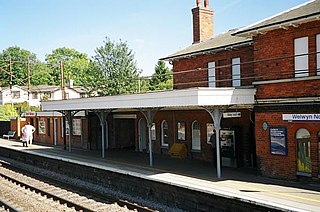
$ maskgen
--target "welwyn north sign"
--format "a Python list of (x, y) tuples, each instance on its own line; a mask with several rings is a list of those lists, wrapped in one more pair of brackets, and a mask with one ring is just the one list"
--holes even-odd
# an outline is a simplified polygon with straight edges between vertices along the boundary
[(320, 114), (283, 114), (282, 116), (282, 120), (288, 122), (320, 122)]

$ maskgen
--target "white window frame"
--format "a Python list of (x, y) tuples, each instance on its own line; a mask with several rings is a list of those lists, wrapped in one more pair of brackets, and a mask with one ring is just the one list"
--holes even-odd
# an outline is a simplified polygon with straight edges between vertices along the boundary
[(294, 63), (295, 73), (295, 77), (305, 77), (309, 76), (309, 59), (308, 55), (300, 55), (303, 54), (307, 54), (309, 53), (308, 46), (308, 37), (300, 37), (302, 38), (298, 38), (294, 39), (294, 56), (295, 54)]
[(241, 74), (240, 61), (240, 57), (236, 57), (238, 58), (232, 58), (232, 85), (233, 87), (237, 87), (241, 86)]
[[(168, 122), (165, 120), (164, 119), (161, 123), (161, 146), (164, 147), (168, 147), (168, 143), (165, 143), (164, 140), (165, 140), (164, 137), (164, 123), (166, 123), (167, 124), (167, 128), (168, 126)], [(168, 127), (167, 129), (168, 131)]]
[(38, 125), (39, 129), (37, 130), (39, 130), (39, 134), (44, 135), (46, 134), (46, 122), (43, 120), (39, 120)]
[(320, 34), (317, 34), (316, 37), (316, 43), (317, 59), (317, 64), (316, 68), (317, 66), (317, 72), (316, 70), (317, 76), (320, 76)]
[[(201, 151), (201, 131), (200, 124), (196, 119), (192, 124), (191, 126), (192, 130), (192, 150)], [(198, 129), (196, 129), (195, 130), (195, 126), (196, 124), (198, 125)], [(196, 135), (195, 132), (196, 130), (199, 131)], [(197, 136), (197, 138), (195, 141), (195, 136)]]
[(215, 66), (215, 62), (209, 62), (208, 65), (208, 87), (214, 87), (212, 88), (216, 87), (216, 79)]
[(72, 122), (72, 129), (73, 127), (72, 131), (72, 135), (82, 136), (81, 135), (81, 131), (82, 127), (81, 129), (82, 124), (81, 123), (81, 119), (73, 119)]
[(156, 139), (156, 124), (154, 123), (152, 123), (151, 130), (151, 140), (155, 141)]

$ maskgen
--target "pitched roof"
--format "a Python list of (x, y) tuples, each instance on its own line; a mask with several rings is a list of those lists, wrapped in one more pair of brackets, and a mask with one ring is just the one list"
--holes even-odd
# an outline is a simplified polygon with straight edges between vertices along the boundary
[(30, 89), (31, 92), (37, 92), (41, 93), (46, 92), (52, 92), (56, 91), (60, 89), (60, 86), (44, 85), (40, 85), (36, 86), (31, 86)]
[(320, 18), (320, 0), (312, 0), (282, 12), (250, 25), (240, 29), (236, 31), (233, 35), (247, 35), (253, 32), (257, 31), (261, 31), (272, 30), (281, 26), (289, 26), (302, 23), (307, 22), (311, 20), (316, 20)]
[(160, 59), (161, 60), (169, 60), (182, 58), (187, 57), (193, 55), (199, 55), (204, 54), (208, 52), (215, 52), (228, 49), (232, 47), (233, 46), (243, 45), (247, 45), (252, 42), (252, 38), (245, 38), (233, 36), (231, 35), (237, 30), (235, 29), (231, 30), (228, 30), (230, 31), (218, 35), (202, 42), (194, 44), (186, 48), (169, 55), (165, 57)]

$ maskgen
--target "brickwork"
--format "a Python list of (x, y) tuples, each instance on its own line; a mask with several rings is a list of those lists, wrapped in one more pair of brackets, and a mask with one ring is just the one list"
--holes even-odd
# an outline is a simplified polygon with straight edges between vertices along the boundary
[[(154, 119), (154, 123), (156, 123), (156, 139), (153, 143), (153, 152), (159, 154), (168, 154), (168, 149), (175, 143), (185, 143), (187, 147), (188, 151), (187, 157), (199, 160), (208, 161), (213, 161), (213, 157), (212, 146), (207, 143), (207, 123), (213, 123), (212, 119), (208, 112), (204, 111), (191, 111), (163, 111), (157, 112)], [(253, 134), (250, 122), (251, 111), (247, 110), (241, 110), (241, 118), (226, 119), (222, 119), (221, 126), (222, 128), (235, 129), (236, 133), (236, 137), (238, 166), (250, 166), (254, 162), (250, 160), (255, 156), (254, 138), (249, 136)], [(201, 151), (196, 151), (192, 150), (192, 123), (196, 120), (200, 123), (200, 129)], [(168, 147), (161, 146), (161, 124), (164, 119), (168, 122), (169, 130), (169, 143)], [(181, 141), (177, 139), (177, 126), (178, 122), (186, 122), (186, 141)], [(142, 114), (137, 114), (137, 122), (143, 117)], [(135, 134), (138, 135), (138, 127)], [(138, 140), (135, 145), (138, 146)], [(136, 137), (137, 141), (138, 137)]]
[(193, 9), (192, 8), (193, 20), (193, 43), (197, 43), (208, 39), (212, 37), (213, 35), (213, 10), (209, 8), (205, 8), (197, 7)]
[[(208, 72), (207, 70), (209, 62), (216, 62), (216, 73), (217, 87), (231, 87), (232, 83), (232, 70), (231, 66), (232, 62), (232, 58), (240, 57), (241, 63), (244, 63), (253, 61), (253, 49), (251, 45), (246, 47), (241, 47), (241, 48), (229, 51), (222, 51), (215, 54), (207, 54), (190, 58), (182, 59), (173, 61), (174, 83), (174, 89), (181, 89), (193, 87), (208, 87)], [(253, 64), (252, 63), (248, 64), (241, 64), (241, 85), (251, 85), (254, 76), (253, 69)]]
[[(312, 22), (303, 24), (298, 27), (290, 27), (286, 29), (279, 29), (270, 31), (265, 34), (260, 34), (254, 38), (254, 57), (255, 61), (254, 70), (257, 77), (256, 81), (278, 80), (291, 78), (292, 80), (281, 81), (257, 85), (256, 99), (265, 99), (315, 97), (320, 97), (320, 80), (316, 78), (307, 80), (296, 80), (295, 76), (294, 57), (294, 39), (308, 36), (309, 64), (309, 76), (316, 76), (316, 40), (316, 35), (320, 33), (320, 21), (314, 21)], [(280, 178), (297, 179), (297, 146), (296, 133), (298, 129), (303, 128), (307, 129), (310, 133), (312, 170), (312, 176), (317, 178), (319, 171), (318, 139), (317, 135), (320, 130), (320, 123), (287, 123), (282, 120), (282, 114), (298, 113), (299, 114), (312, 114), (319, 113), (319, 110), (307, 110), (307, 106), (296, 107), (284, 107), (279, 104), (274, 106), (273, 110), (256, 111), (255, 119), (256, 145), (256, 152), (260, 171), (263, 175)], [(263, 122), (267, 122), (269, 126), (282, 127), (286, 127), (287, 131), (287, 140), (288, 156), (278, 156), (270, 154), (270, 145), (269, 130), (263, 130), (262, 127)]]
[(256, 98), (259, 99), (281, 98), (308, 97), (319, 97), (320, 95), (320, 82), (319, 78), (314, 80), (302, 81), (296, 81), (277, 83), (266, 84), (262, 85), (258, 85), (257, 88)]
[[(257, 156), (259, 163), (259, 167), (262, 174), (266, 176), (289, 179), (297, 179), (297, 146), (296, 133), (300, 128), (304, 128), (309, 131), (311, 136), (310, 140), (311, 144), (312, 175), (317, 178), (319, 170), (318, 156), (318, 138), (317, 136), (320, 130), (319, 123), (290, 123), (282, 121), (282, 116), (283, 112), (276, 112), (267, 111), (263, 112), (256, 112), (255, 118), (256, 144), (257, 144), (256, 151)], [(270, 154), (270, 140), (269, 129), (265, 130), (262, 129), (262, 123), (267, 122), (270, 127), (286, 127), (287, 131), (287, 144), (288, 152), (287, 156), (278, 156)], [(309, 113), (312, 111), (301, 111), (301, 113)], [(286, 113), (291, 113), (287, 109)]]
[(309, 76), (316, 76), (316, 54), (314, 54), (316, 51), (316, 35), (320, 33), (320, 21), (314, 21), (309, 23), (303, 24), (297, 28), (293, 27), (289, 27), (288, 29), (279, 29), (267, 32), (266, 34), (260, 34), (254, 37), (254, 58), (256, 62), (254, 66), (255, 72), (257, 77), (256, 81), (265, 80), (283, 79), (290, 78), (294, 78), (294, 39), (302, 37), (308, 36), (309, 44), (309, 53), (311, 53), (309, 56)]

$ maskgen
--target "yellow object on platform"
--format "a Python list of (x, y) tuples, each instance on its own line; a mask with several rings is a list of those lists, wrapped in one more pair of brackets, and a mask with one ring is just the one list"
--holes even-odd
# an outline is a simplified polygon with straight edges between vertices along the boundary
[(172, 147), (170, 148), (169, 153), (172, 156), (170, 157), (177, 158), (182, 158), (182, 159), (187, 157), (187, 148), (185, 144), (183, 143), (174, 143)]

